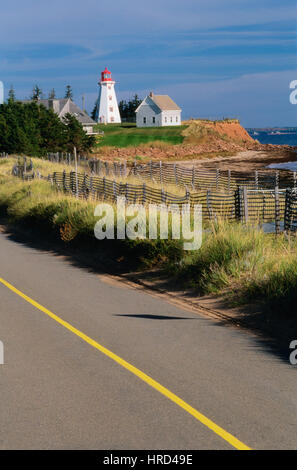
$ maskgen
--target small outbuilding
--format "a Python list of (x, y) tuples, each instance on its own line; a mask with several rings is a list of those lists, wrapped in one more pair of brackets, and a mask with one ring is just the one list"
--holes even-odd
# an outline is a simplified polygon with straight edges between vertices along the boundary
[(142, 102), (136, 110), (136, 127), (150, 127), (173, 126), (177, 126), (181, 125), (181, 115), (182, 109), (167, 95), (156, 95), (151, 92)]

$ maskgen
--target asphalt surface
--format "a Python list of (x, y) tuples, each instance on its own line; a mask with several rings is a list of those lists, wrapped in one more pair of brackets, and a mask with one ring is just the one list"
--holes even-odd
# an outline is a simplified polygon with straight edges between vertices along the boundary
[[(223, 326), (214, 321), (177, 307), (161, 299), (123, 285), (104, 282), (95, 274), (73, 266), (62, 258), (29, 247), (11, 240), (4, 234), (0, 234), (0, 277), (99, 343), (148, 375), (248, 446), (255, 449), (297, 449), (297, 368), (262, 348), (256, 337), (236, 328)], [(0, 283), (0, 337), (5, 349), (5, 364), (0, 366), (0, 449), (233, 449), (232, 445), (149, 385)]]

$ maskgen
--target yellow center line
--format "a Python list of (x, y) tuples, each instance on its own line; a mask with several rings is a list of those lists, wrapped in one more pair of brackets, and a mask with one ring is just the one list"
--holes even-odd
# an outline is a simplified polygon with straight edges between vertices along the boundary
[(137, 368), (97, 342), (67, 322), (20, 291), (2, 278), (0, 278), (0, 283), (22, 298), (37, 309), (44, 313), (87, 343), (111, 359), (136, 376), (187, 412), (197, 420), (238, 450), (251, 450), (249, 447), (211, 420), (190, 405), (165, 387)]

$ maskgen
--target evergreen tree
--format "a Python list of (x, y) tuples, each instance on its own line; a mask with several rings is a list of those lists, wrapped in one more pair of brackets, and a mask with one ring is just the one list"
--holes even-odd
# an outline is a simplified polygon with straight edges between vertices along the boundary
[(62, 122), (54, 111), (35, 101), (28, 103), (23, 103), (11, 100), (9, 99), (7, 103), (0, 105), (0, 152), (5, 152), (11, 154), (18, 154), (22, 153), (27, 155), (42, 156), (49, 152), (58, 152), (73, 151), (73, 146), (77, 147), (78, 151), (89, 151), (95, 143), (95, 138), (86, 134), (83, 129), (82, 125), (77, 121), (75, 117), (69, 114), (65, 117), (65, 122)]
[(66, 86), (65, 98), (67, 98), (73, 100), (73, 94), (72, 87), (69, 85)]
[(8, 101), (13, 102), (14, 102), (16, 98), (15, 96), (15, 92), (12, 84), (11, 86), (8, 93)]
[(67, 113), (64, 118), (64, 122), (66, 126), (67, 130), (67, 148), (69, 152), (72, 152), (74, 147), (76, 147), (78, 152), (83, 151), (87, 151), (91, 149), (94, 144), (95, 144), (96, 140), (94, 136), (88, 136), (83, 129), (83, 127), (79, 121), (75, 117), (69, 113)]
[(54, 88), (49, 92), (48, 99), (52, 100), (56, 98), (56, 93)]
[(94, 120), (96, 120), (97, 106), (97, 100), (96, 102), (93, 109), (91, 113), (91, 118)]
[(37, 101), (41, 99), (43, 93), (42, 92), (41, 88), (36, 84), (33, 88), (31, 97), (30, 97), (33, 101)]
[(139, 105), (141, 104), (142, 100), (140, 99), (139, 98), (137, 94), (135, 94), (133, 98), (128, 101), (124, 101), (124, 100), (120, 101), (119, 105), (119, 109), (122, 120), (123, 119), (127, 121), (131, 120), (135, 120), (135, 112)]

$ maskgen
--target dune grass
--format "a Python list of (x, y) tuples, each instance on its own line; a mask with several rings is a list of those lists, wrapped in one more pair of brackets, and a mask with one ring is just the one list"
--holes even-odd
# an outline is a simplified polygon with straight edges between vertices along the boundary
[[(74, 165), (68, 165), (64, 163), (52, 163), (46, 159), (36, 158), (32, 158), (33, 165), (33, 169), (36, 173), (38, 171), (45, 176), (54, 172), (66, 171), (68, 172), (74, 169)], [(19, 161), (22, 163), (24, 158), (15, 156), (11, 156), (8, 158), (0, 159), (0, 175), (11, 175), (13, 166)], [(85, 167), (81, 167), (81, 171), (85, 171)], [(29, 162), (29, 159), (26, 160)]]
[(273, 306), (280, 305), (287, 310), (293, 308), (293, 304), (297, 302), (297, 237), (289, 237), (284, 234), (278, 236), (267, 234), (251, 225), (244, 225), (240, 223), (230, 223), (223, 220), (211, 224), (205, 236), (200, 250), (187, 254), (177, 266), (171, 265), (167, 267), (169, 273), (175, 277), (185, 286), (192, 286), (201, 294), (226, 294), (234, 303), (244, 303), (256, 300), (262, 300)]

